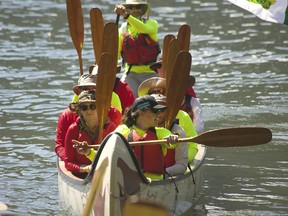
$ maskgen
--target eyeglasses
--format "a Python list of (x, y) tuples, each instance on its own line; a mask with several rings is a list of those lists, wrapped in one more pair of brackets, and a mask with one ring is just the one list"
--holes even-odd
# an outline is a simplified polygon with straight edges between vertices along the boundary
[(129, 10), (138, 10), (142, 9), (142, 5), (138, 5), (136, 6), (127, 6), (125, 7)]
[(95, 104), (91, 104), (89, 105), (84, 105), (80, 106), (80, 109), (83, 111), (87, 111), (89, 106), (90, 111), (91, 110), (95, 110), (96, 109), (96, 105)]

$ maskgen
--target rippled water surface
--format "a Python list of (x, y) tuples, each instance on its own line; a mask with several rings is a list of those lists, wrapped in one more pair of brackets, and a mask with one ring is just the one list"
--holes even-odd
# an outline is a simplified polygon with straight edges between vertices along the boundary
[[(270, 23), (260, 20), (253, 15), (225, 1), (167, 1), (153, 0), (149, 18), (157, 19), (159, 23), (159, 35), (161, 44), (165, 34), (175, 34), (181, 24), (188, 23), (192, 31), (190, 48), (193, 58), (192, 73), (196, 78), (195, 90), (203, 106), (206, 130), (227, 127), (254, 125), (267, 127), (273, 131), (273, 139), (270, 144), (238, 148), (208, 148), (205, 168), (205, 182), (203, 203), (192, 208), (188, 215), (288, 215), (288, 149), (287, 145), (288, 81), (288, 26)], [(23, 1), (17, 0), (1, 0), (0, 5), (0, 86), (1, 103), (0, 108), (0, 173), (1, 177), (0, 188), (0, 201), (8, 204), (10, 212), (21, 215), (65, 215), (65, 211), (58, 207), (58, 197), (56, 159), (54, 152), (55, 129), (58, 117), (72, 96), (72, 87), (77, 82), (79, 71), (77, 55), (70, 38), (66, 15), (66, 1), (54, 0)], [(85, 71), (94, 60), (90, 31), (89, 10), (93, 7), (101, 7), (106, 21), (116, 20), (112, 11), (116, 2), (109, 1), (82, 1), (85, 21), (85, 39), (83, 51), (83, 58)]]

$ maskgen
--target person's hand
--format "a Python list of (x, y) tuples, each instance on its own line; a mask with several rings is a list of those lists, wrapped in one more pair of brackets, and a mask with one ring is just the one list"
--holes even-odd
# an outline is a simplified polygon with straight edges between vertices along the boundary
[(167, 140), (168, 146), (171, 146), (168, 144), (173, 144), (178, 142), (178, 140), (179, 136), (177, 134), (173, 134), (164, 138)]
[(89, 173), (91, 169), (91, 165), (83, 165), (81, 166), (80, 167), (80, 172), (83, 173)]
[(88, 143), (86, 141), (80, 142), (76, 140), (72, 140), (73, 145), (73, 149), (74, 147), (80, 155), (81, 154), (86, 155), (86, 156), (91, 154), (91, 148), (88, 147)]
[(123, 18), (128, 16), (129, 15), (128, 10), (124, 7), (126, 6), (120, 5), (116, 5), (115, 9), (114, 10), (115, 13), (118, 14), (123, 17)]

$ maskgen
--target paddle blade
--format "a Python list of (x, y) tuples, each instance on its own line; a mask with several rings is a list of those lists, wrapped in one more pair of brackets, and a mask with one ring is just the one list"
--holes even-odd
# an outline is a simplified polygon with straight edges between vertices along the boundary
[(168, 84), (168, 86), (166, 96), (166, 103), (167, 107), (166, 116), (165, 127), (169, 129), (176, 116), (179, 111), (181, 105), (183, 101), (185, 93), (187, 86), (187, 82), (189, 78), (189, 75), (191, 66), (192, 58), (190, 53), (186, 51), (180, 51), (177, 56), (176, 59), (170, 79), (172, 80), (169, 82), (174, 84), (172, 85)]
[(78, 56), (80, 68), (80, 75), (84, 74), (83, 73), (82, 53), (83, 44), (84, 40), (84, 24), (82, 10), (81, 1), (79, 0), (66, 0), (67, 11), (67, 15), (69, 28), (70, 33), (74, 46), (76, 49)]
[[(172, 39), (170, 42), (169, 47), (167, 59), (167, 64), (166, 73), (165, 78), (166, 76), (166, 87), (168, 86), (169, 88), (169, 85), (171, 78), (172, 71), (175, 65), (175, 63), (177, 55), (181, 50), (180, 43), (178, 39)], [(182, 64), (184, 64), (180, 62), (180, 66)]]
[(102, 44), (102, 40), (104, 28), (104, 22), (101, 10), (98, 8), (92, 8), (90, 11), (90, 20), (91, 32), (93, 47), (94, 48), (95, 62), (97, 64), (99, 64), (100, 56), (102, 52), (101, 50)]
[(105, 158), (102, 162), (100, 166), (95, 172), (93, 176), (93, 181), (92, 179), (91, 187), (87, 200), (86, 204), (84, 207), (82, 216), (85, 216), (90, 215), (94, 205), (96, 201), (95, 199), (102, 188), (100, 187), (103, 185), (103, 181), (105, 170), (108, 165), (108, 158)]
[(191, 141), (209, 146), (218, 147), (237, 147), (257, 145), (264, 144), (270, 142), (272, 138), (272, 133), (269, 129), (261, 127), (239, 127), (237, 128), (230, 128), (218, 129), (205, 132), (197, 136), (191, 140)]
[(122, 212), (122, 216), (135, 216), (137, 213), (137, 216), (169, 216), (170, 214), (168, 210), (165, 207), (158, 203), (146, 200), (141, 199), (137, 197), (131, 196), (125, 203)]
[(105, 24), (103, 33), (102, 48), (101, 47), (102, 53), (106, 53), (106, 52), (111, 54), (113, 59), (113, 63), (109, 66), (114, 68), (114, 73), (116, 73), (117, 64), (118, 46), (118, 28), (115, 22), (109, 22)]
[(179, 40), (180, 44), (181, 50), (189, 51), (190, 47), (190, 37), (191, 33), (190, 26), (186, 24), (182, 25), (181, 25), (178, 31), (177, 39)]
[(176, 36), (169, 34), (164, 37), (163, 45), (162, 58), (162, 68), (164, 76), (163, 78), (166, 78), (167, 70), (167, 65), (169, 45), (172, 40), (176, 38), (174, 37)]
[(103, 137), (102, 136), (103, 129), (111, 104), (112, 92), (113, 90), (116, 77), (116, 73), (115, 72), (111, 66), (113, 63), (113, 58), (111, 54), (109, 53), (103, 53), (100, 57), (99, 65), (98, 68), (96, 88), (96, 103), (97, 111), (99, 122), (99, 142), (101, 142)]

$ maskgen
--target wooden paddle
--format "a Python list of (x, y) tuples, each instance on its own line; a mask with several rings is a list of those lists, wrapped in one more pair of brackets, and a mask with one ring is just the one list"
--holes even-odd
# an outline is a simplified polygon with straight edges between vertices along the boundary
[(91, 33), (94, 51), (95, 59), (95, 63), (98, 64), (99, 64), (100, 56), (102, 52), (102, 40), (104, 28), (104, 22), (101, 10), (98, 8), (92, 8), (90, 11), (90, 19)]
[(78, 56), (79, 63), (80, 69), (80, 76), (83, 75), (83, 70), (82, 51), (84, 39), (84, 24), (82, 10), (81, 1), (79, 0), (66, 0), (67, 10), (67, 14), (69, 29), (70, 33), (74, 46), (76, 49)]
[(176, 36), (169, 34), (164, 37), (163, 45), (162, 56), (162, 68), (164, 76), (163, 78), (166, 78), (167, 65), (169, 45), (171, 40), (176, 38), (174, 37)]
[[(176, 58), (178, 54), (181, 50), (180, 43), (178, 39), (172, 39), (170, 42), (169, 47), (167, 59), (166, 77), (166, 88), (169, 87), (169, 83), (170, 83), (172, 71), (174, 67), (176, 59)], [(182, 72), (179, 67), (179, 71), (178, 73)], [(184, 64), (180, 62), (180, 65)], [(174, 79), (173, 81), (173, 86), (174, 84)], [(178, 68), (178, 65), (175, 66)]]
[[(239, 147), (257, 145), (264, 144), (270, 142), (272, 138), (272, 133), (269, 129), (261, 127), (236, 127), (232, 128), (228, 128), (218, 129), (212, 130), (205, 132), (193, 137), (183, 138), (179, 138), (177, 142), (194, 142), (208, 146), (215, 147)], [(151, 140), (147, 141), (128, 142), (132, 146), (143, 145), (162, 144), (166, 144), (168, 140)], [(101, 145), (87, 145), (89, 147), (97, 149)]]
[(99, 142), (101, 142), (103, 138), (103, 130), (106, 119), (111, 105), (112, 92), (114, 87), (116, 76), (115, 70), (111, 66), (113, 63), (113, 58), (111, 54), (109, 53), (103, 53), (100, 57), (100, 59), (98, 69), (96, 85), (96, 103), (97, 111), (99, 122)]
[(108, 158), (105, 158), (98, 169), (96, 171), (93, 177), (92, 184), (91, 182), (91, 187), (87, 200), (86, 204), (84, 207), (82, 216), (86, 216), (90, 215), (94, 204), (96, 195), (99, 193), (100, 187), (103, 180), (104, 175), (106, 167), (108, 166)]
[[(113, 67), (114, 73), (116, 74), (118, 50), (118, 28), (116, 23), (112, 22), (107, 22), (104, 27), (102, 44), (101, 51), (102, 53), (106, 53), (106, 52), (111, 54), (113, 59), (113, 63), (109, 66), (112, 67)], [(116, 75), (115, 78), (116, 80)], [(113, 78), (112, 76), (111, 79)], [(108, 74), (107, 76), (109, 76)]]
[[(169, 76), (171, 80), (167, 85), (167, 78), (166, 81), (167, 90), (166, 95), (166, 104), (167, 108), (166, 112), (165, 125), (166, 128), (170, 128), (170, 127), (176, 116), (179, 111), (179, 110), (184, 99), (185, 92), (187, 88), (187, 84), (186, 84), (189, 78), (189, 76), (191, 65), (192, 58), (190, 53), (186, 51), (182, 51), (177, 54), (176, 58), (171, 75)], [(173, 82), (173, 85), (169, 84)]]
[(189, 51), (190, 47), (190, 37), (191, 33), (190, 26), (186, 24), (182, 25), (181, 25), (178, 31), (177, 39), (179, 40), (180, 44), (181, 50)]
[(169, 216), (170, 214), (168, 210), (162, 205), (153, 201), (152, 203), (152, 201), (140, 199), (139, 197), (132, 196), (128, 198), (128, 199), (125, 203), (122, 212), (122, 216), (135, 216), (135, 215), (137, 212), (137, 216)]

